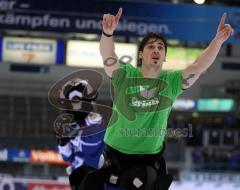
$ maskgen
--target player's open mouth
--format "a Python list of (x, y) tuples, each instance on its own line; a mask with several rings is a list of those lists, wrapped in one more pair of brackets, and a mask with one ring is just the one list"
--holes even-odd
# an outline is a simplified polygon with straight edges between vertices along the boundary
[(159, 57), (152, 57), (153, 60), (159, 60), (161, 58)]
[(158, 57), (152, 57), (152, 61), (153, 59), (154, 64), (157, 64), (160, 58)]

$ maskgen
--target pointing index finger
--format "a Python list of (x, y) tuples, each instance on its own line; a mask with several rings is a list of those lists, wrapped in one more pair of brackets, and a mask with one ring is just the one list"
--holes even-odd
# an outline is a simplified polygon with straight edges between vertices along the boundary
[(224, 13), (222, 16), (219, 26), (223, 26), (225, 22), (227, 15), (227, 13)]
[(119, 21), (122, 14), (122, 8), (119, 8), (119, 9), (115, 17), (116, 21), (118, 22)]

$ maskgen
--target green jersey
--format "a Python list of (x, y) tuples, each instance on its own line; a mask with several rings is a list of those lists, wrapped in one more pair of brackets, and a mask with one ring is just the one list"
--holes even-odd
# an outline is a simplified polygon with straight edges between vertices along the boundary
[(113, 112), (107, 128), (104, 140), (106, 144), (119, 151), (126, 154), (152, 154), (159, 153), (162, 148), (165, 136), (167, 132), (167, 122), (172, 105), (174, 101), (182, 92), (182, 71), (161, 71), (160, 75), (155, 79), (143, 78), (140, 68), (135, 68), (130, 64), (121, 63), (120, 68), (113, 73), (112, 82), (114, 89), (114, 97)]

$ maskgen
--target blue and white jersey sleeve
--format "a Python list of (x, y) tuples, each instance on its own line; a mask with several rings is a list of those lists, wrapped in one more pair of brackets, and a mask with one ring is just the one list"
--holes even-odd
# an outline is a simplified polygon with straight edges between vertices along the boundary
[[(71, 162), (72, 171), (79, 167), (83, 165), (87, 165), (97, 169), (99, 165), (100, 156), (101, 156), (104, 144), (103, 142), (104, 132), (84, 137), (78, 136), (71, 140), (64, 146), (58, 146), (59, 153), (61, 154), (62, 158), (66, 161)], [(99, 125), (104, 125), (104, 123), (101, 116), (99, 114), (94, 116), (92, 115), (87, 117), (85, 121), (85, 126), (89, 126), (98, 124)]]

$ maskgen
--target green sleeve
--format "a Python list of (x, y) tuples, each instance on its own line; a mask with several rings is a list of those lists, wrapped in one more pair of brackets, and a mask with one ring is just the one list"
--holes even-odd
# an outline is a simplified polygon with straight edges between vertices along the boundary
[(169, 82), (172, 87), (172, 95), (176, 98), (181, 94), (182, 94), (183, 91), (182, 86), (182, 70), (174, 70), (176, 71), (171, 71), (169, 74)]
[(118, 69), (115, 71), (114, 72), (111, 79), (112, 81), (112, 83), (115, 87), (115, 85), (117, 86), (126, 79), (128, 75), (131, 71), (132, 68), (133, 70), (133, 66), (131, 64), (125, 63), (121, 61), (120, 63), (119, 61), (120, 66), (119, 69)]

